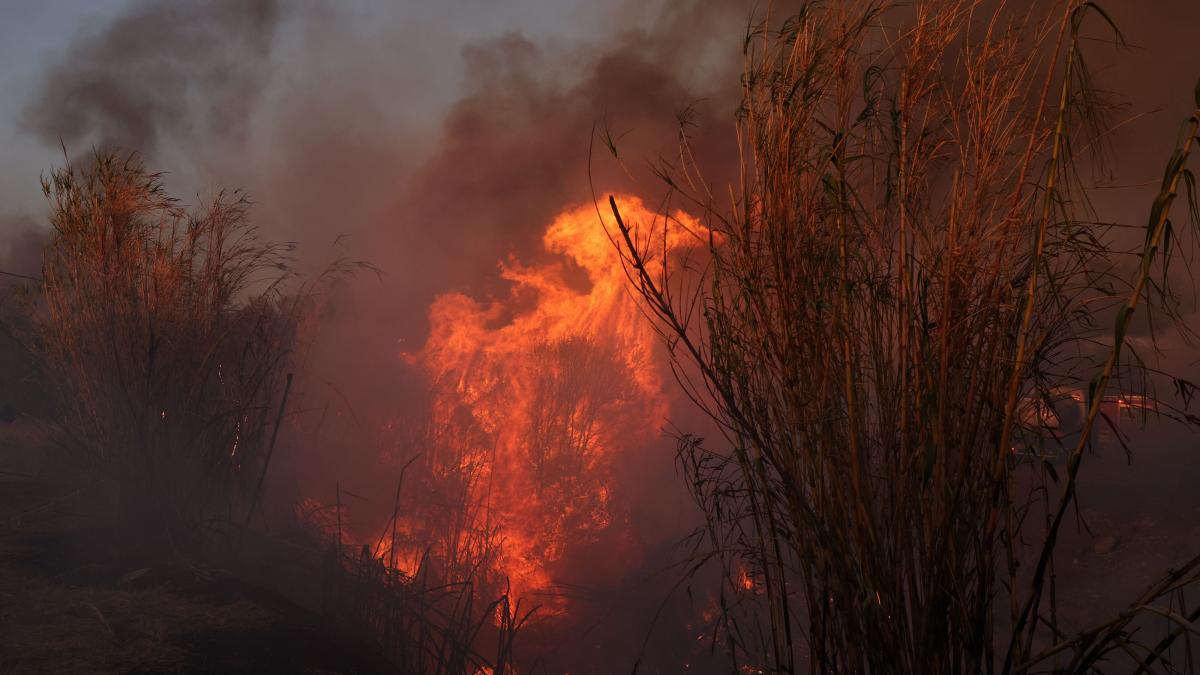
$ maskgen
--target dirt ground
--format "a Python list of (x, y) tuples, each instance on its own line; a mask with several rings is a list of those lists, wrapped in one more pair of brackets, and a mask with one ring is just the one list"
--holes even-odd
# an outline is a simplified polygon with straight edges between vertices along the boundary
[(326, 621), (267, 590), (238, 581), (234, 576), (171, 556), (153, 558), (122, 553), (104, 527), (106, 511), (103, 486), (56, 468), (37, 430), (30, 423), (0, 424), (0, 673), (385, 673), (387, 666), (361, 646), (334, 635)]

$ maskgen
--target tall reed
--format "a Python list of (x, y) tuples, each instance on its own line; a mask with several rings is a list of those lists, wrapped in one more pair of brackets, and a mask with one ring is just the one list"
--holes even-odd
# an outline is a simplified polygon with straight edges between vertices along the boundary
[[(805, 2), (797, 14), (752, 25), (746, 37), (742, 100), (736, 124), (741, 155), (740, 183), (724, 192), (705, 183), (685, 133), (680, 163), (661, 172), (675, 203), (702, 217), (710, 244), (702, 259), (682, 259), (655, 245), (680, 220), (626, 223), (613, 200), (607, 222), (634, 288), (662, 332), (685, 389), (721, 427), (728, 453), (683, 436), (679, 455), (693, 494), (708, 516), (706, 534), (729, 579), (721, 598), (723, 633), (734, 667), (837, 673), (1027, 672), (1072, 653), (1071, 672), (1087, 672), (1108, 652), (1133, 649), (1127, 628), (1144, 606), (1195, 580), (1195, 561), (1100, 631), (1072, 638), (1057, 617), (1053, 550), (1106, 392), (1143, 393), (1154, 369), (1122, 346), (1139, 301), (1158, 310), (1147, 320), (1178, 324), (1163, 262), (1173, 230), (1166, 215), (1180, 184), (1192, 185), (1186, 163), (1196, 129), (1194, 117), (1170, 166), (1143, 242), (1131, 245), (1092, 213), (1079, 168), (1096, 161), (1112, 128), (1082, 53), (1086, 23), (1120, 37), (1098, 4), (1070, 1), (1018, 8), (979, 0)], [(1064, 448), (1055, 413), (1073, 390), (1086, 396), (1087, 414), (1076, 444)], [(1065, 477), (1052, 462), (1055, 453), (1068, 459)], [(1131, 255), (1141, 258), (1135, 274), (1121, 263)], [(1103, 339), (1111, 316), (1117, 325), (1108, 347)], [(1156, 412), (1172, 414), (1170, 402), (1151, 402)]]
[(122, 520), (143, 535), (177, 544), (192, 540), (206, 518), (219, 515), (241, 517), (266, 460), (268, 439), (275, 419), (304, 296), (284, 294), (289, 262), (286, 248), (261, 241), (248, 218), (249, 201), (240, 193), (222, 193), (204, 208), (189, 213), (165, 192), (158, 175), (149, 173), (137, 157), (100, 154), (89, 164), (58, 169), (42, 180), (51, 208), (52, 237), (45, 250), (39, 311), (36, 316), (36, 343), (44, 375), (56, 394), (58, 427), (79, 458), (116, 480)]

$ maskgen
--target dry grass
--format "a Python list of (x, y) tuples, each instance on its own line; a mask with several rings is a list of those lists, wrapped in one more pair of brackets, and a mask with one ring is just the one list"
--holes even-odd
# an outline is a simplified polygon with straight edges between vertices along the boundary
[(479, 600), (486, 590), (475, 586), (485, 578), (480, 570), (459, 581), (444, 581), (431, 565), (424, 564), (410, 575), (389, 567), (365, 546), (356, 555), (344, 548), (340, 549), (331, 586), (328, 606), (338, 622), (355, 634), (369, 637), (399, 672), (445, 675), (486, 672), (502, 674), (515, 672), (514, 651), (519, 632), (531, 614), (505, 594), (489, 602)]
[[(400, 517), (412, 517), (402, 510), (398, 491), (394, 513), (377, 544), (350, 544), (342, 509), (354, 495), (339, 489), (333, 504), (323, 505), (309, 502), (302, 519), (311, 525), (293, 533), (285, 547), (271, 545), (273, 555), (287, 550), (287, 558), (262, 563), (267, 574), (274, 579), (285, 569), (308, 580), (297, 585), (312, 587), (315, 592), (306, 600), (343, 632), (373, 645), (399, 672), (448, 674), (485, 672), (504, 673), (512, 671), (518, 635), (533, 613), (524, 603), (513, 601), (503, 587), (497, 589), (490, 560), (471, 549), (461, 547), (450, 552), (434, 532), (424, 531), (419, 535), (426, 546), (415, 567), (392, 556), (399, 539), (387, 533)], [(461, 556), (450, 562), (440, 556), (448, 552)], [(464, 529), (457, 534), (464, 539), (473, 535)], [(322, 539), (313, 538), (317, 531), (324, 533)], [(433, 512), (421, 511), (421, 515), (435, 516)]]

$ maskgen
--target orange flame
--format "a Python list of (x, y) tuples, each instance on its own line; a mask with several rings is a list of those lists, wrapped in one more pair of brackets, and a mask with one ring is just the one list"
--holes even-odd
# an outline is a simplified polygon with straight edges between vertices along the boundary
[[(616, 249), (590, 203), (560, 213), (542, 237), (545, 250), (561, 257), (557, 262), (528, 266), (512, 260), (501, 266), (501, 277), (512, 285), (508, 297), (485, 303), (460, 293), (442, 294), (430, 308), (430, 335), (422, 350), (402, 356), (426, 371), (435, 389), (425, 464), (450, 490), (458, 509), (443, 557), (491, 559), (494, 573), (508, 580), (513, 598), (551, 591), (565, 556), (581, 542), (603, 542), (606, 548), (633, 557), (622, 505), (613, 503), (612, 472), (615, 463), (633, 459), (632, 452), (657, 438), (669, 406), (656, 353), (656, 337), (627, 288), (628, 282)], [(677, 213), (671, 222), (647, 210), (637, 198), (623, 197), (617, 200), (627, 223), (657, 224), (658, 251), (699, 243), (687, 234), (701, 231), (695, 220)], [(586, 272), (587, 284), (570, 283), (572, 268)], [(565, 600), (538, 600), (560, 610)], [(410, 565), (416, 556), (410, 551), (398, 555)], [(411, 520), (400, 529), (413, 529)]]

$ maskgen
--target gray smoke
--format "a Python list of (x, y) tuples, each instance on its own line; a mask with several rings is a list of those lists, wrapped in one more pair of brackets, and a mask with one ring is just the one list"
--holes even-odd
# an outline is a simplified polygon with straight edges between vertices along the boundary
[(27, 107), (25, 121), (31, 131), (54, 146), (61, 140), (69, 149), (87, 145), (139, 150), (153, 157), (163, 142), (210, 142), (215, 137), (242, 138), (265, 78), (272, 40), (282, 12), (276, 0), (220, 0), (216, 2), (149, 0), (137, 3), (107, 26), (82, 33), (46, 72), (43, 86)]

